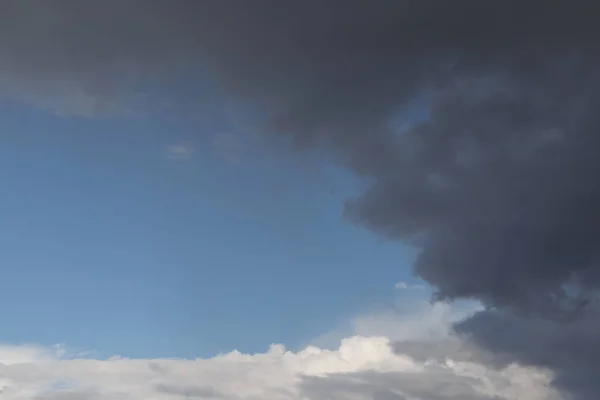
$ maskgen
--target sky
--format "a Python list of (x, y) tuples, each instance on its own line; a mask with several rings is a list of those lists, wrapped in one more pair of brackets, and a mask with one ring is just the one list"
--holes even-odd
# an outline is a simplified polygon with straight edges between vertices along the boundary
[[(18, 105), (9, 105), (2, 114), (2, 178), (7, 194), (1, 207), (4, 218), (2, 262), (5, 267), (0, 300), (12, 306), (1, 311), (7, 325), (2, 334), (4, 342), (66, 343), (73, 346), (90, 346), (101, 355), (195, 357), (236, 349), (257, 352), (277, 341), (295, 347), (303, 345), (314, 336), (362, 310), (392, 299), (396, 281), (412, 279), (409, 267), (413, 255), (409, 248), (385, 242), (340, 220), (343, 196), (357, 185), (352, 178), (333, 168), (306, 166), (301, 158), (271, 157), (252, 143), (241, 143), (240, 134), (210, 120), (193, 127), (209, 132), (204, 141), (189, 141), (190, 129), (158, 116), (140, 121), (108, 118), (90, 124), (86, 119), (59, 116)], [(240, 147), (239, 159), (232, 161), (220, 141), (228, 140)], [(189, 152), (184, 157), (173, 154), (182, 148)]]
[(0, 164), (2, 235), (0, 242), (0, 398), (10, 400), (204, 399), (243, 400), (596, 400), (600, 381), (600, 163), (600, 52), (598, 47), (600, 8), (595, 2), (383, 0), (234, 1), (210, 0), (7, 0), (0, 3)]

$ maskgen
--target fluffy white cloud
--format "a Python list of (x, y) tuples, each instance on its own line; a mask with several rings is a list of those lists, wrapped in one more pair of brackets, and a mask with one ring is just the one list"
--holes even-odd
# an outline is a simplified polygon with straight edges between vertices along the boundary
[[(547, 386), (550, 376), (547, 372), (514, 365), (498, 369), (476, 362), (477, 358), (460, 356), (456, 351), (456, 338), (438, 336), (432, 339), (418, 339), (422, 331), (410, 326), (428, 326), (432, 321), (447, 321), (453, 318), (440, 318), (440, 314), (456, 312), (447, 307), (442, 309), (432, 306), (422, 311), (421, 320), (414, 314), (409, 317), (383, 313), (372, 319), (373, 331), (408, 329), (407, 333), (399, 336), (405, 345), (399, 346), (386, 336), (350, 336), (343, 339), (337, 348), (329, 350), (311, 345), (297, 352), (288, 351), (281, 345), (272, 345), (266, 353), (244, 354), (236, 351), (206, 359), (185, 360), (179, 359), (131, 359), (116, 357), (105, 360), (71, 358), (59, 348), (46, 348), (31, 346), (0, 346), (0, 399), (5, 400), (119, 400), (216, 399), (281, 400), (442, 400), (516, 399), (541, 400), (560, 399)], [(364, 330), (369, 323), (367, 317), (359, 317), (358, 330)], [(381, 324), (387, 314), (389, 321)]]

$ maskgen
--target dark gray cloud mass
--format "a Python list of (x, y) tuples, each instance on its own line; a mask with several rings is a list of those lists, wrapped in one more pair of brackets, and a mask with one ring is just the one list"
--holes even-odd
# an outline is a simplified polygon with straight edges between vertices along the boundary
[[(600, 287), (600, 138), (600, 91), (599, 7), (595, 1), (498, 1), (306, 0), (302, 1), (130, 0), (8, 0), (0, 3), (0, 87), (5, 93), (63, 113), (90, 114), (121, 108), (140, 82), (167, 82), (180, 74), (213, 76), (231, 97), (255, 111), (265, 131), (289, 136), (299, 147), (322, 146), (337, 160), (374, 183), (370, 190), (346, 205), (346, 217), (390, 238), (411, 241), (422, 249), (414, 271), (437, 288), (439, 299), (474, 298), (497, 310), (482, 313), (458, 327), (479, 343), (512, 356), (517, 360), (552, 367), (557, 373), (557, 383), (581, 399), (591, 399), (600, 388), (600, 360), (592, 356), (600, 346), (597, 317), (589, 299)], [(393, 124), (417, 101), (429, 110), (427, 120), (400, 130)], [(551, 324), (558, 333), (554, 337), (540, 324)]]
[(600, 348), (599, 344), (600, 332), (600, 316), (598, 304), (596, 302), (579, 315), (577, 319), (567, 322), (544, 319), (538, 317), (526, 319), (495, 311), (486, 311), (458, 324), (455, 330), (472, 334), (473, 342), (487, 349), (496, 356), (493, 360), (507, 362), (516, 361), (546, 367), (558, 372), (555, 383), (560, 387), (576, 394), (575, 398), (588, 399), (597, 398), (599, 393), (598, 380), (600, 373)]

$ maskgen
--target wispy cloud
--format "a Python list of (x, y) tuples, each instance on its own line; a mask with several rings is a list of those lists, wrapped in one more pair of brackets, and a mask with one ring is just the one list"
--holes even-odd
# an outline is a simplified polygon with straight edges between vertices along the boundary
[(192, 158), (195, 152), (195, 147), (190, 143), (177, 143), (179, 144), (174, 144), (167, 146), (166, 151), (168, 159), (178, 161), (186, 161)]
[(395, 284), (395, 289), (400, 290), (425, 290), (425, 286), (417, 284), (410, 284), (403, 282), (399, 282)]

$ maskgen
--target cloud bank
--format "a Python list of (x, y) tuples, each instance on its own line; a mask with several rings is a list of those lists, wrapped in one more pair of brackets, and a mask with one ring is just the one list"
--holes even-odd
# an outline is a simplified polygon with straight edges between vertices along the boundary
[[(91, 115), (134, 110), (146, 104), (138, 89), (160, 81), (162, 96), (175, 99), (171, 111), (183, 116), (194, 113), (197, 99), (172, 82), (182, 76), (189, 82), (208, 77), (232, 100), (251, 111), (262, 131), (274, 137), (284, 135), (299, 148), (322, 148), (333, 159), (374, 183), (363, 195), (346, 203), (346, 218), (388, 238), (410, 242), (421, 249), (414, 272), (437, 289), (438, 299), (477, 299), (490, 308), (458, 328), (473, 341), (519, 361), (552, 368), (557, 375), (555, 384), (580, 400), (600, 391), (600, 364), (585, 351), (566, 352), (551, 346), (558, 342), (593, 350), (600, 347), (595, 322), (599, 320), (595, 298), (600, 285), (600, 178), (600, 122), (597, 111), (600, 101), (599, 7), (596, 1), (511, 1), (311, 0), (288, 2), (266, 0), (230, 2), (183, 0), (59, 0), (53, 1), (11, 0), (0, 2), (0, 89), (4, 94), (65, 114)], [(509, 342), (484, 326), (506, 320), (544, 338), (527, 335)], [(546, 322), (562, 332), (555, 337), (537, 328)], [(423, 111), (415, 118), (415, 105)]]
[(73, 357), (60, 348), (46, 348), (35, 346), (0, 346), (0, 396), (7, 400), (115, 400), (178, 399), (347, 400), (385, 399), (396, 400), (515, 400), (519, 399), (544, 400), (559, 399), (558, 394), (548, 386), (551, 376), (549, 371), (510, 364), (492, 368), (480, 362), (482, 355), (449, 334), (432, 339), (419, 339), (420, 330), (440, 314), (452, 315), (454, 311), (448, 307), (434, 306), (408, 316), (387, 314), (386, 322), (381, 314), (371, 322), (372, 329), (398, 331), (393, 325), (407, 327), (403, 340), (394, 340), (384, 336), (351, 335), (342, 339), (335, 348), (328, 350), (311, 345), (297, 352), (287, 350), (281, 345), (272, 345), (266, 353), (244, 354), (236, 351), (205, 359), (131, 359), (116, 357), (105, 360)]

